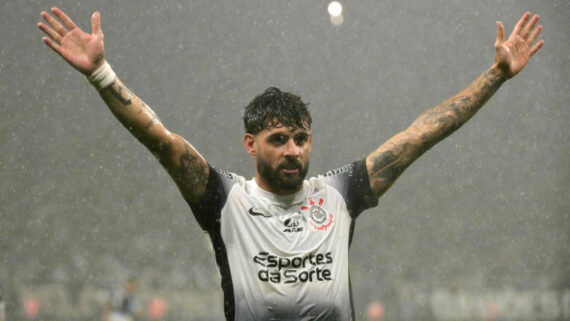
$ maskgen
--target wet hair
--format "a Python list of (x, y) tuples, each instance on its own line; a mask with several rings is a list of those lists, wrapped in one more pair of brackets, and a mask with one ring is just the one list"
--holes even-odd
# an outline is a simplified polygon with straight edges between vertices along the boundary
[(283, 92), (279, 89), (274, 87), (270, 87), (263, 93), (255, 97), (244, 109), (244, 114), (243, 119), (245, 132), (251, 134), (256, 134), (263, 130), (283, 126), (295, 129), (300, 128), (305, 128), (310, 129), (312, 120), (306, 104), (302, 101), (300, 96), (287, 92)]

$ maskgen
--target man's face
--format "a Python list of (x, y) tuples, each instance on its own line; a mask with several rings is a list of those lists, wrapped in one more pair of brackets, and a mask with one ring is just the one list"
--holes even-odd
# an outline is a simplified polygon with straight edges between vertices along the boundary
[[(292, 193), (300, 190), (308, 169), (312, 138), (310, 130), (306, 128), (300, 128), (292, 129), (288, 127), (281, 126), (263, 130), (256, 135), (246, 134), (245, 142), (249, 153), (255, 157), (256, 163), (256, 181), (261, 187), (274, 193), (283, 195)], [(248, 139), (250, 140), (252, 149), (248, 148)]]

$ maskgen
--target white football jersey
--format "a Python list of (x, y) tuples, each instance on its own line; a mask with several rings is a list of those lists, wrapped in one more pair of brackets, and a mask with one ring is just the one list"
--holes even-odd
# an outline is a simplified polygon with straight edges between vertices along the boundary
[(284, 196), (277, 195), (261, 189), (253, 179), (249, 180), (235, 174), (210, 168), (207, 191), (200, 204), (191, 204), (194, 215), (203, 229), (208, 232), (213, 244), (222, 279), (226, 320), (354, 320), (349, 280), (348, 254), (355, 219), (364, 209), (377, 205), (377, 197), (372, 193), (364, 161), (357, 161), (321, 176), (314, 177), (304, 181), (302, 191)]

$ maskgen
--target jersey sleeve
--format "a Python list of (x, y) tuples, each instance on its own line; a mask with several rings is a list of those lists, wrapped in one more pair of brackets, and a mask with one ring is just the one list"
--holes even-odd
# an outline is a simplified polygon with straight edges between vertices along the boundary
[(209, 165), (209, 175), (206, 190), (200, 202), (196, 203), (189, 203), (193, 213), (200, 226), (204, 231), (208, 231), (215, 227), (220, 218), (222, 209), (227, 199), (227, 197), (232, 186), (238, 182), (238, 177), (236, 174), (217, 169)]
[(366, 164), (364, 159), (346, 165), (340, 168), (330, 171), (325, 174), (325, 181), (342, 195), (346, 203), (350, 216), (355, 218), (363, 211), (369, 208), (375, 207), (378, 203), (378, 198), (373, 192), (370, 185)]

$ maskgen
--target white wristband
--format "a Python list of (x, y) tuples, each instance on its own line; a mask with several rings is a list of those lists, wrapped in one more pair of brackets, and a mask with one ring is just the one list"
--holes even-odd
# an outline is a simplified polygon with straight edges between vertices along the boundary
[(88, 81), (98, 90), (100, 90), (109, 86), (114, 82), (116, 75), (106, 60), (99, 68), (94, 71), (91, 75), (87, 76)]

